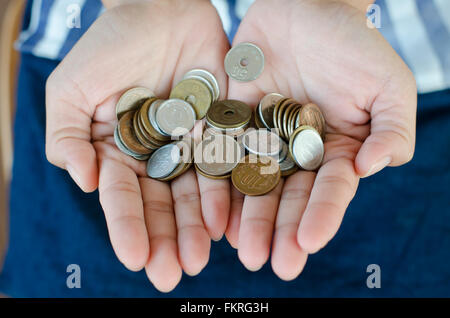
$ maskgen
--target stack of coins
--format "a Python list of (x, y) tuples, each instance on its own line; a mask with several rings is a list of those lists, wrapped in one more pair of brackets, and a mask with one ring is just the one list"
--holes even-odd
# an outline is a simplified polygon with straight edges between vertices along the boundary
[(243, 134), (248, 126), (252, 117), (252, 110), (248, 105), (240, 101), (234, 100), (224, 100), (222, 101), (218, 101), (212, 104), (206, 115), (206, 124), (209, 129), (210, 127), (209, 133), (214, 135), (214, 131), (219, 134), (224, 133), (238, 137)]
[(195, 110), (197, 119), (202, 119), (206, 114), (211, 104), (219, 99), (220, 92), (219, 85), (213, 74), (205, 70), (199, 69), (193, 69), (185, 74), (182, 79), (172, 90), (170, 94), (170, 99), (180, 99), (189, 102)]
[(181, 175), (191, 167), (192, 163), (192, 147), (190, 142), (186, 140), (179, 140), (181, 141), (176, 141), (159, 148), (154, 152), (148, 161), (147, 166), (147, 175), (152, 178), (162, 181), (169, 181)]
[(272, 93), (263, 97), (260, 102), (255, 111), (255, 123), (258, 128), (274, 129), (279, 133), (280, 137), (289, 142), (289, 153), (291, 157), (287, 162), (282, 165), (285, 174), (289, 174), (293, 171), (291, 159), (301, 168), (307, 170), (315, 170), (320, 166), (323, 159), (324, 151), (323, 142), (325, 138), (325, 132), (326, 128), (324, 118), (320, 109), (317, 105), (310, 103), (303, 105), (291, 98), (286, 98), (278, 93)]

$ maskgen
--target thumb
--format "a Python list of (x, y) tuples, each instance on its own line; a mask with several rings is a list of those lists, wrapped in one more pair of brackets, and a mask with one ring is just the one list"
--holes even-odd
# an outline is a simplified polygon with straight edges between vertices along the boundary
[[(88, 192), (92, 192), (97, 188), (98, 182), (98, 171), (96, 153), (91, 141), (91, 122), (94, 110), (89, 108), (84, 102), (80, 92), (80, 99), (77, 95), (78, 90), (75, 84), (71, 87), (70, 81), (66, 79), (62, 82), (61, 80), (57, 80), (53, 73), (47, 81), (46, 90), (46, 155), (49, 162), (59, 167), (67, 170), (72, 178), (83, 191)], [(60, 96), (66, 94), (64, 98)]]
[(398, 77), (395, 84), (390, 83), (384, 87), (384, 91), (380, 93), (370, 108), (371, 122), (370, 134), (366, 139), (360, 149), (355, 160), (355, 167), (358, 174), (362, 177), (367, 177), (378, 172), (387, 166), (397, 166), (402, 165), (410, 161), (413, 156), (415, 144), (416, 117), (417, 101), (417, 91), (414, 79), (409, 71), (405, 73), (405, 77)]

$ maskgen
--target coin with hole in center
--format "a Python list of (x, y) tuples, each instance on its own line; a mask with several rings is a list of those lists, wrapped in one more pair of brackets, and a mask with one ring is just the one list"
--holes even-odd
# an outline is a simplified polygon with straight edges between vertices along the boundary
[(200, 80), (193, 78), (186, 78), (179, 82), (172, 90), (170, 94), (170, 99), (180, 99), (187, 102), (192, 105), (195, 111), (197, 119), (202, 119), (205, 115), (210, 107), (213, 100), (212, 92), (204, 82)]
[(248, 82), (254, 80), (263, 72), (264, 66), (264, 55), (261, 49), (253, 43), (243, 42), (231, 48), (226, 55), (224, 62), (224, 68), (229, 77), (241, 82)]

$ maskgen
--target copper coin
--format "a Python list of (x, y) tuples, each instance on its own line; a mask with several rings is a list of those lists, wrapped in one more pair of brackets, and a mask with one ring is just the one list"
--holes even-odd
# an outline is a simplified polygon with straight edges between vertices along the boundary
[(150, 154), (152, 151), (143, 146), (139, 141), (136, 136), (133, 127), (133, 117), (136, 111), (129, 111), (122, 115), (121, 119), (119, 121), (118, 126), (118, 130), (120, 138), (125, 146), (133, 152), (140, 155)]
[(170, 136), (166, 136), (162, 135), (154, 128), (149, 119), (149, 109), (153, 101), (149, 99), (143, 105), (140, 110), (141, 114), (140, 115), (141, 122), (143, 126), (144, 129), (155, 139), (160, 141), (165, 142), (169, 141), (171, 138)]
[(133, 117), (133, 129), (137, 138), (142, 145), (147, 148), (151, 150), (154, 150), (158, 148), (158, 147), (148, 141), (140, 125), (139, 117), (139, 113), (140, 112), (136, 111)]
[(143, 87), (136, 87), (128, 90), (122, 94), (118, 101), (116, 105), (116, 115), (119, 120), (124, 113), (131, 110), (135, 110), (142, 106), (145, 101), (149, 98), (154, 96), (153, 92), (147, 88)]
[(312, 103), (308, 103), (302, 107), (299, 113), (297, 125), (300, 126), (307, 125), (315, 128), (320, 135), (323, 141), (325, 140), (326, 128), (325, 124), (325, 120), (322, 113), (320, 109), (316, 104)]
[(270, 157), (263, 157), (250, 154), (242, 159), (237, 166), (232, 172), (232, 177), (231, 175), (232, 182), (235, 188), (242, 193), (248, 195), (253, 196), (266, 194), (275, 188), (279, 183), (281, 176), (280, 168), (276, 160)]

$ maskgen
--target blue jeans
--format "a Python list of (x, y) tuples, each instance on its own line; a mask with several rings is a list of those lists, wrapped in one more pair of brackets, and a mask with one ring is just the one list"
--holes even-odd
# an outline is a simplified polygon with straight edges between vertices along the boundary
[[(359, 297), (406, 296), (450, 296), (450, 197), (448, 193), (450, 182), (450, 90), (419, 96), (419, 104), (416, 153), (412, 162), (400, 168), (389, 168), (373, 177), (362, 180), (355, 198), (348, 209), (342, 225), (336, 237), (319, 253), (310, 256), (302, 274), (293, 282), (284, 282), (275, 277), (268, 263), (257, 273), (248, 272), (240, 263), (235, 252), (225, 240), (212, 244), (210, 263), (198, 277), (183, 276), (182, 282), (168, 297), (237, 297), (241, 296), (294, 297), (316, 297), (353, 296)], [(15, 154), (10, 202), (10, 244), (4, 268), (0, 276), (0, 292), (11, 296), (22, 297), (158, 297), (162, 295), (152, 287), (143, 271), (136, 273), (127, 271), (116, 258), (109, 241), (104, 216), (98, 201), (98, 193), (85, 194), (73, 183), (66, 172), (47, 163), (44, 150), (45, 134), (45, 80), (58, 63), (22, 53), (18, 87), (15, 127)], [(81, 289), (69, 289), (66, 285), (66, 269), (69, 264), (78, 264), (81, 269)], [(366, 269), (369, 264), (378, 264), (381, 269), (381, 289), (369, 289), (366, 284), (367, 275)]]

